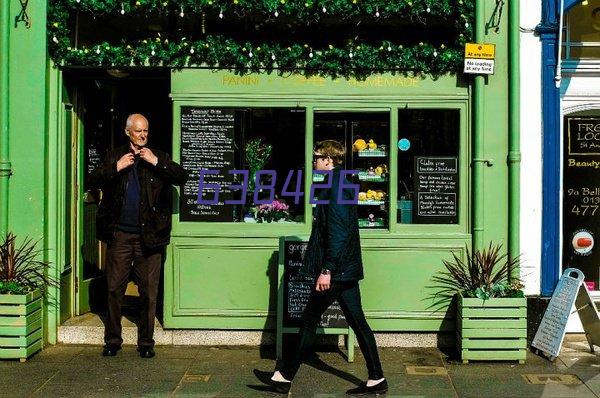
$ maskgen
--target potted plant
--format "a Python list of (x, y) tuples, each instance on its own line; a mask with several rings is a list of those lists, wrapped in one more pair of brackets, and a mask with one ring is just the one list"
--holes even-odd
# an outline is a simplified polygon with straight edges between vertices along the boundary
[(42, 328), (43, 306), (43, 299), (48, 287), (55, 287), (59, 285), (57, 281), (47, 275), (49, 263), (38, 259), (42, 251), (36, 248), (37, 243), (27, 237), (20, 245), (16, 245), (16, 238), (12, 233), (8, 233), (0, 244), (0, 358), (5, 359), (10, 358), (24, 361), (42, 348), (43, 337)]
[(520, 264), (520, 258), (509, 258), (506, 253), (501, 254), (502, 245), (490, 244), (487, 249), (470, 251), (467, 248), (465, 261), (452, 252), (453, 259), (449, 261), (444, 260), (445, 271), (432, 277), (439, 291), (434, 296), (441, 297), (444, 302), (451, 298), (456, 298), (456, 335), (459, 355), (464, 364), (470, 360), (517, 360), (523, 364), (526, 358), (527, 312), (526, 299), (522, 290), (523, 285), (520, 279), (511, 274)]
[(268, 222), (266, 223), (277, 222), (281, 222), (286, 221), (290, 218), (289, 205), (278, 199), (274, 199), (271, 203), (258, 205), (254, 208), (255, 214), (255, 218), (259, 223)]
[(245, 149), (245, 157), (249, 170), (250, 177), (248, 184), (248, 192), (253, 192), (255, 188), (256, 171), (262, 170), (270, 158), (272, 151), (272, 145), (264, 142), (262, 138), (251, 138), (246, 144)]

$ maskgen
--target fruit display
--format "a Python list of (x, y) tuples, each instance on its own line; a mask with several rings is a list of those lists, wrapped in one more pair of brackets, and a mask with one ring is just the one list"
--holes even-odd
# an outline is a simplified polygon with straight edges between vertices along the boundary
[(388, 227), (389, 221), (389, 169), (390, 127), (389, 112), (358, 112), (354, 113), (334, 114), (323, 114), (315, 116), (314, 141), (333, 139), (346, 143), (346, 154), (343, 165), (346, 170), (355, 170), (359, 171), (352, 177), (352, 183), (358, 186), (358, 195), (357, 208), (359, 228), (384, 229)]
[(377, 150), (381, 151), (385, 151), (386, 147), (385, 145), (380, 145), (373, 139), (368, 139), (368, 142), (361, 138), (357, 138), (354, 142), (352, 146), (353, 152), (371, 151), (375, 151)]
[(375, 175), (380, 176), (381, 176), (388, 173), (388, 169), (386, 164), (380, 164), (374, 169)]
[(359, 191), (358, 196), (358, 200), (361, 201), (383, 201), (387, 197), (387, 193), (382, 190), (375, 190), (369, 189), (366, 191)]
[(367, 148), (367, 144), (365, 141), (365, 140), (359, 138), (354, 141), (353, 148), (356, 151), (361, 151), (366, 149)]

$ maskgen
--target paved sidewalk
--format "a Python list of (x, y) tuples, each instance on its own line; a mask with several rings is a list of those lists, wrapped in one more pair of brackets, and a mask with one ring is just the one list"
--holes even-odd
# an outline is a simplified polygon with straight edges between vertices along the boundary
[[(62, 396), (104, 396), (108, 397), (131, 396), (248, 397), (273, 397), (278, 395), (262, 391), (252, 372), (253, 367), (269, 371), (274, 365), (272, 348), (242, 348), (158, 346), (154, 359), (140, 359), (133, 346), (125, 346), (116, 357), (108, 358), (101, 357), (101, 346), (68, 346), (60, 345), (45, 349), (23, 364), (17, 361), (0, 361), (0, 396), (14, 397), (35, 396), (47, 397)], [(530, 353), (525, 365), (508, 362), (462, 364), (436, 348), (382, 348), (381, 353), (384, 370), (390, 386), (388, 397), (578, 397), (600, 397), (600, 354), (591, 354), (582, 336), (570, 336), (563, 346), (561, 356), (553, 363)], [(343, 397), (345, 390), (354, 386), (367, 377), (362, 356), (358, 353), (355, 363), (348, 363), (340, 352), (332, 352), (320, 352), (300, 369), (291, 391), (292, 397)], [(561, 375), (570, 384), (559, 384)], [(549, 384), (530, 384), (528, 380), (536, 382)]]

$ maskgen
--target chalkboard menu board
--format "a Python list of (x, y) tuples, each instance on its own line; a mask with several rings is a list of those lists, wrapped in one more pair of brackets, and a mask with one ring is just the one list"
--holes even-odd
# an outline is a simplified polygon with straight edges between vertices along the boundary
[(84, 136), (84, 164), (86, 177), (84, 184), (85, 191), (89, 189), (89, 178), (92, 174), (101, 164), (105, 157), (110, 142), (109, 138), (110, 134), (105, 127), (107, 124), (91, 117), (85, 121), (89, 123), (90, 127), (86, 132)]
[(87, 175), (91, 175), (96, 168), (100, 165), (102, 161), (102, 157), (98, 147), (89, 145), (87, 148)]
[[(315, 279), (305, 277), (298, 275), (307, 246), (307, 242), (299, 241), (285, 241), (284, 246), (284, 254), (283, 258), (284, 266), (284, 275), (283, 286), (284, 292), (283, 327), (299, 327), (301, 324), (301, 319), (303, 311), (308, 301), (312, 289), (315, 283)], [(348, 326), (339, 304), (336, 300), (324, 313), (319, 326), (333, 328), (347, 328)]]
[(413, 222), (417, 224), (458, 224), (458, 157), (415, 157), (414, 174), (414, 197)]
[[(183, 106), (181, 110), (181, 165), (190, 172), (190, 178), (184, 187), (180, 196), (180, 221), (233, 221), (233, 205), (224, 205), (224, 201), (231, 198), (231, 193), (227, 188), (233, 181), (233, 175), (227, 173), (234, 168), (234, 109), (226, 109), (206, 108)], [(221, 188), (218, 204), (198, 204), (199, 176), (201, 170), (217, 170), (218, 174), (208, 174), (204, 176), (204, 184), (218, 184)], [(214, 189), (206, 188), (202, 190), (204, 200), (211, 200), (214, 196)]]
[(563, 174), (563, 263), (566, 267), (577, 268), (584, 273), (589, 286), (596, 290), (599, 289), (600, 250), (595, 247), (595, 239), (600, 231), (600, 118), (565, 118)]

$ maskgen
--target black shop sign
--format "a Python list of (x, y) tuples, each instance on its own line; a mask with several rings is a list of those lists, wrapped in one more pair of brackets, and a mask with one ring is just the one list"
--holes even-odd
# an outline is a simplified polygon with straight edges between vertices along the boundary
[(562, 253), (563, 263), (563, 268), (577, 268), (584, 273), (586, 282), (591, 282), (598, 289), (600, 261), (600, 251), (596, 246), (596, 240), (600, 231), (600, 118), (585, 118), (569, 117), (565, 118), (564, 135), (563, 180), (563, 249)]

